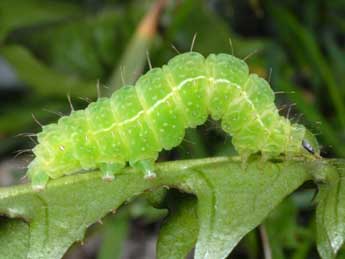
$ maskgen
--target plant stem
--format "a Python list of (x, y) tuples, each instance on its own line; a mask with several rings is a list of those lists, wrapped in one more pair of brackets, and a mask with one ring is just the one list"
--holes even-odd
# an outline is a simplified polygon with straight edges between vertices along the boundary
[(262, 240), (262, 246), (264, 254), (264, 258), (267, 259), (272, 259), (272, 254), (268, 236), (265, 226), (262, 223), (259, 228), (261, 240)]

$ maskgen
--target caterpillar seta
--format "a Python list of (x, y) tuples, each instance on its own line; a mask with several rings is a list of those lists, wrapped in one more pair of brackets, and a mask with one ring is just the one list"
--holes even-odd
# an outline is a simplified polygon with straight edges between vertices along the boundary
[(175, 56), (161, 68), (153, 68), (138, 79), (134, 86), (127, 85), (114, 92), (110, 98), (100, 98), (85, 109), (74, 111), (68, 116), (61, 117), (58, 122), (44, 126), (37, 137), (39, 143), (33, 150), (35, 157), (28, 167), (28, 175), (35, 190), (42, 190), (50, 178), (57, 178), (83, 170), (99, 168), (105, 180), (112, 180), (127, 164), (144, 171), (146, 178), (155, 177), (153, 166), (161, 149), (169, 150), (183, 141), (185, 129), (203, 124), (209, 115), (216, 120), (221, 120), (222, 129), (232, 136), (232, 143), (244, 162), (250, 154), (260, 152), (264, 158), (272, 158), (282, 155), (309, 158), (318, 157), (319, 151), (316, 139), (303, 125), (291, 123), (287, 118), (280, 116), (277, 108), (274, 103), (275, 95), (267, 81), (255, 74), (250, 74), (247, 64), (242, 60), (227, 54), (210, 54), (207, 58), (196, 52), (189, 52)]

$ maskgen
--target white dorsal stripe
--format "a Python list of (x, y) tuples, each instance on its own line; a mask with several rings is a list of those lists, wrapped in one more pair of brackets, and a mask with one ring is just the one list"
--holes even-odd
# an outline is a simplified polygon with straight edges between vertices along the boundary
[[(167, 95), (163, 98), (157, 101), (156, 103), (146, 110), (142, 110), (132, 117), (123, 121), (119, 123), (115, 122), (107, 128), (101, 129), (93, 133), (94, 135), (99, 134), (103, 132), (109, 131), (117, 127), (118, 126), (122, 126), (136, 120), (142, 115), (146, 113), (150, 113), (154, 111), (159, 106), (164, 103), (178, 91), (183, 87), (190, 82), (192, 82), (198, 80), (207, 79), (205, 80), (213, 81), (215, 84), (220, 83), (226, 83), (229, 87), (233, 86), (237, 88), (242, 90), (241, 86), (226, 79), (222, 78), (215, 79), (214, 77), (208, 77), (200, 75), (201, 76), (191, 77), (193, 78), (188, 78), (179, 83), (176, 87), (172, 88), (172, 91)], [(245, 91), (243, 91), (244, 100), (251, 106), (254, 111), (255, 111), (255, 107)], [(256, 118), (260, 125), (266, 128), (259, 115), (256, 112)]]

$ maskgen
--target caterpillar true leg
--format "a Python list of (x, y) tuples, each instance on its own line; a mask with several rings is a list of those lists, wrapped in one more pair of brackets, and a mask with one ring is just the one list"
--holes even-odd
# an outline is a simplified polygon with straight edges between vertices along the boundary
[(147, 179), (152, 179), (156, 177), (156, 175), (154, 171), (154, 161), (156, 160), (146, 159), (144, 160), (142, 160), (134, 162), (130, 162), (131, 167), (132, 167), (144, 172), (144, 178)]
[(34, 171), (30, 174), (30, 178), (32, 183), (32, 187), (34, 191), (40, 191), (44, 189), (49, 179), (49, 176), (43, 171)]
[(101, 170), (102, 174), (102, 179), (106, 181), (110, 181), (114, 180), (115, 175), (122, 170), (125, 166), (125, 164), (121, 163), (103, 163), (99, 164), (99, 169)]

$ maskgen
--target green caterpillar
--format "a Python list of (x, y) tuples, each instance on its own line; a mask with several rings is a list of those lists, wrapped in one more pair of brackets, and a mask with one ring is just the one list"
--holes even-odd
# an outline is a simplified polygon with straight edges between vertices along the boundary
[(280, 155), (310, 157), (318, 156), (319, 150), (316, 139), (303, 125), (291, 124), (289, 120), (280, 116), (274, 102), (274, 94), (267, 81), (254, 74), (249, 74), (248, 66), (244, 61), (227, 54), (211, 54), (206, 58), (194, 51), (175, 56), (161, 68), (155, 68), (140, 77), (134, 86), (125, 86), (114, 92), (110, 98), (101, 98), (84, 109), (72, 112), (70, 116), (61, 117), (57, 123), (45, 126), (37, 136), (39, 144), (32, 150), (36, 156), (29, 166), (28, 173), (34, 189), (39, 190), (44, 188), (49, 178), (57, 178), (83, 170), (99, 168), (105, 180), (112, 180), (115, 174), (123, 169), (128, 161), (131, 166), (144, 170), (146, 178), (154, 177), (153, 164), (162, 149), (169, 150), (183, 141), (185, 129), (203, 124), (209, 115), (216, 120), (222, 119), (222, 128), (232, 136), (233, 145), (245, 161), (249, 155), (259, 152), (266, 158), (273, 158)]

